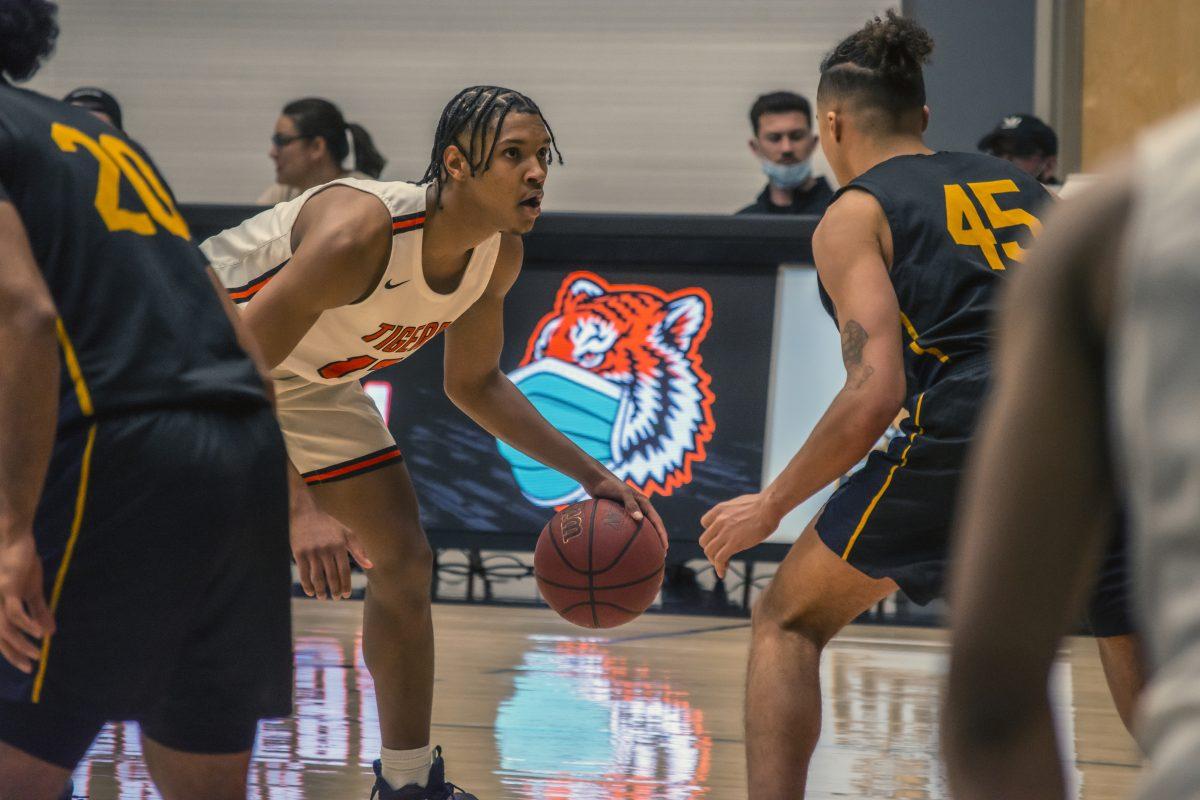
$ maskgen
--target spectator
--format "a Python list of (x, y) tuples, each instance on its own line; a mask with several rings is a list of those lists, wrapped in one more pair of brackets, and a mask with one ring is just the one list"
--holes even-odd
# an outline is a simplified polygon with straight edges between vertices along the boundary
[(116, 99), (107, 91), (94, 87), (79, 87), (68, 93), (62, 100), (68, 104), (86, 109), (98, 118), (119, 130), (123, 130), (121, 109)]
[[(371, 137), (361, 125), (346, 122), (339, 108), (329, 101), (319, 98), (304, 98), (287, 103), (276, 123), (269, 154), (275, 165), (277, 183), (270, 187), (257, 199), (260, 204), (271, 205), (295, 198), (307, 189), (344, 177), (367, 179), (378, 178), (386, 162), (383, 156), (375, 149)], [(342, 164), (351, 149), (347, 134), (353, 143), (354, 170), (346, 170)]]
[(811, 160), (817, 141), (812, 128), (812, 113), (809, 101), (803, 96), (788, 91), (776, 91), (758, 97), (751, 108), (750, 115), (754, 137), (748, 141), (751, 151), (760, 161), (762, 170), (768, 178), (768, 183), (754, 203), (739, 210), (737, 214), (822, 214), (835, 194), (825, 178), (812, 176)]
[(1055, 174), (1057, 166), (1058, 139), (1053, 129), (1037, 117), (1029, 114), (1016, 114), (1004, 117), (997, 126), (979, 141), (978, 150), (1011, 162), (1045, 185), (1059, 185)]

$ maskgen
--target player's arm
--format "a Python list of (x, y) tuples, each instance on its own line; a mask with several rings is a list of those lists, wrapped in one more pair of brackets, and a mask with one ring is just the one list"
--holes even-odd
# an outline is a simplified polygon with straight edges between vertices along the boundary
[(0, 373), (0, 654), (24, 673), (30, 673), (40, 654), (36, 639), (52, 634), (55, 626), (43, 595), (42, 569), (33, 538), (33, 523), (53, 448), (58, 407), (59, 363), (56, 340), (57, 309), (35, 262), (20, 215), (0, 190), (0, 351), (5, 354), (4, 368)]
[(868, 453), (902, 407), (905, 388), (898, 303), (883, 255), (883, 239), (888, 225), (877, 200), (862, 191), (844, 193), (828, 210), (813, 237), (814, 259), (822, 282), (837, 308), (846, 378), (844, 384), (799, 451), (775, 480), (763, 492), (739, 497), (715, 506), (700, 520), (705, 529), (699, 542), (721, 578), (731, 557), (766, 540), (786, 514), (823, 487), (842, 476)]
[(593, 497), (607, 497), (622, 503), (635, 518), (648, 517), (666, 541), (666, 535), (661, 520), (646, 497), (628, 486), (549, 423), (500, 369), (499, 362), (503, 344), (503, 321), (504, 299), (520, 272), (523, 254), (522, 240), (514, 235), (505, 235), (490, 282), (481, 298), (446, 331), (445, 362), (445, 392), (455, 405), (490, 433), (513, 447), (579, 482)]
[[(383, 274), (391, 249), (390, 213), (377, 197), (346, 187), (335, 186), (313, 195), (305, 204), (292, 228), (293, 259), (255, 297), (241, 316), (267, 367), (275, 367), (287, 357), (324, 311), (351, 303), (369, 294)], [(289, 464), (290, 542), (304, 592), (313, 597), (347, 598), (351, 592), (348, 550), (366, 568), (373, 566), (352, 531), (319, 509), (312, 494), (294, 465)]]
[(1127, 184), (1095, 189), (1049, 226), (1009, 288), (1000, 323), (996, 382), (979, 427), (957, 526), (950, 591), (953, 631), (948, 696), (943, 712), (943, 743), (954, 797), (964, 800), (987, 798), (1063, 798), (1065, 793), (1048, 696), (1048, 677), (1061, 636), (1077, 618), (1113, 527), (1115, 499), (1106, 434), (1104, 331), (1118, 244), (1131, 199)]
[(390, 254), (391, 242), (390, 216), (386, 207), (375, 196), (347, 187), (335, 186), (315, 194), (305, 203), (292, 228), (293, 256), (287, 265), (259, 291), (242, 316), (269, 367), (274, 368), (287, 357), (324, 311), (352, 303), (369, 293), (381, 277)]

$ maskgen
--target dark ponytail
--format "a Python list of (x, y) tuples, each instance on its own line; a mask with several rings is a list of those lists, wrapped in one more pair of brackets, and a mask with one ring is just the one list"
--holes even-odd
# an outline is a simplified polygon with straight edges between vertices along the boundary
[(387, 159), (375, 148), (370, 134), (360, 125), (356, 123), (347, 123), (346, 127), (350, 134), (353, 144), (355, 169), (374, 178), (379, 178)]
[(45, 0), (0, 0), (0, 73), (16, 81), (23, 81), (33, 76), (41, 66), (41, 62), (53, 52), (59, 30), (56, 18), (58, 8), (56, 3)]
[(900, 16), (890, 9), (882, 20), (877, 16), (858, 31), (845, 38), (826, 56), (821, 65), (821, 79), (818, 90), (818, 100), (834, 95), (853, 95), (863, 104), (885, 112), (895, 121), (904, 114), (922, 109), (926, 100), (923, 69), (933, 51), (933, 40), (927, 31), (915, 21)]
[(292, 119), (299, 135), (323, 139), (334, 163), (340, 167), (350, 151), (347, 133), (353, 138), (355, 163), (354, 168), (374, 178), (379, 177), (386, 161), (374, 146), (370, 136), (359, 124), (347, 124), (339, 108), (327, 100), (320, 98), (304, 98), (290, 102), (283, 107), (282, 113)]

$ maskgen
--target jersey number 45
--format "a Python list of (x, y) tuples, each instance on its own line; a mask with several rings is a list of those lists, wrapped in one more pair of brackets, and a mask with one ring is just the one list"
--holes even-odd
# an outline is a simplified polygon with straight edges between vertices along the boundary
[[(1000, 251), (1010, 260), (1019, 262), (1024, 260), (1026, 251), (1015, 240), (998, 244), (994, 230), (1024, 225), (1034, 237), (1040, 234), (1043, 225), (1034, 215), (1021, 208), (1001, 209), (995, 199), (996, 195), (1020, 191), (1013, 180), (1006, 179), (991, 181), (944, 185), (947, 229), (954, 241), (959, 245), (979, 247), (992, 270), (1003, 270), (1007, 267)], [(975, 205), (967, 194), (968, 189), (973, 193), (987, 217), (989, 225), (985, 225)]]

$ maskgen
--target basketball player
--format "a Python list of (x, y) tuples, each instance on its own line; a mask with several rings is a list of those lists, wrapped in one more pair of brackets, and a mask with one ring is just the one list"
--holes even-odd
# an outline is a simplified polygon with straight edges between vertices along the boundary
[(1150, 757), (1139, 797), (1150, 800), (1200, 797), (1200, 662), (1196, 636), (1200, 630), (1200, 491), (1200, 362), (1197, 358), (1200, 236), (1194, 224), (1200, 205), (1200, 111), (1193, 111), (1145, 137), (1117, 176), (1095, 187), (1064, 211), (1015, 285), (1004, 310), (996, 389), (982, 422), (975, 464), (966, 488), (954, 581), (954, 638), (943, 739), (956, 798), (1063, 798), (1065, 788), (1048, 705), (1047, 678), (1059, 641), (1095, 574), (1116, 507), (1123, 508), (1129, 523), (1136, 603), (1154, 676), (1139, 706), (1138, 738)]
[[(168, 189), (141, 148), (91, 112), (0, 82), (0, 408), (0, 800), (55, 799), (106, 720), (138, 720), (149, 771), (166, 800), (245, 798), (247, 768), (259, 718), (291, 713), (286, 456), (262, 378), (235, 338), (235, 312), (207, 270)], [(58, 31), (54, 4), (39, 0), (0, 0), (0, 71), (12, 80), (29, 78), (52, 48)]]
[[(990, 373), (990, 320), (995, 294), (1008, 270), (1019, 267), (1026, 253), (1021, 241), (1042, 228), (1035, 212), (1048, 198), (1038, 182), (1009, 163), (976, 153), (931, 152), (922, 141), (927, 121), (922, 66), (933, 48), (928, 32), (891, 12), (843, 40), (823, 61), (817, 99), (821, 143), (842, 187), (814, 235), (813, 248), (824, 304), (839, 325), (847, 381), (790, 465), (762, 492), (721, 503), (703, 517), (702, 547), (720, 575), (732, 556), (768, 538), (786, 513), (862, 460), (902, 406), (910, 414), (886, 450), (871, 452), (864, 466), (848, 478), (799, 537), (755, 608), (745, 713), (749, 781), (755, 798), (792, 798), (804, 793), (808, 764), (820, 733), (819, 659), (824, 645), (845, 625), (900, 587), (915, 602), (926, 603), (941, 593), (951, 517), (964, 456)], [(1099, 635), (1128, 634), (1127, 621), (1119, 616), (1092, 620)]]
[(617, 500), (638, 520), (647, 515), (666, 541), (661, 522), (648, 501), (548, 424), (500, 370), (504, 297), (521, 271), (523, 234), (534, 227), (556, 141), (535, 102), (516, 91), (490, 85), (465, 88), (449, 102), (439, 120), (430, 164), (421, 185), (344, 178), (310, 190), (206, 241), (203, 247), (275, 371), (279, 416), (293, 466), (292, 545), (304, 590), (313, 596), (347, 597), (351, 588), (347, 549), (367, 568), (368, 586), (364, 612), (364, 657), (376, 684), (383, 747), (374, 790), (384, 799), (460, 797), (443, 780), (443, 761), (429, 746), (434, 665), (430, 599), (432, 553), (420, 525), (415, 493), (399, 449), (358, 379), (401, 361), (445, 330), (445, 390), (454, 403), (489, 433), (580, 482), (591, 495)]

